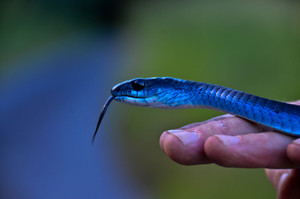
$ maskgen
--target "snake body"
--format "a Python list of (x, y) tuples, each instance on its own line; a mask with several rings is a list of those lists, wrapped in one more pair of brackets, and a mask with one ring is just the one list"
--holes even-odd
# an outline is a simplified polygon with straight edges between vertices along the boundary
[(285, 103), (260, 97), (236, 90), (212, 84), (185, 80), (168, 77), (155, 77), (151, 78), (138, 78), (126, 81), (113, 87), (111, 91), (112, 96), (106, 103), (100, 116), (94, 136), (94, 138), (105, 112), (106, 108), (113, 99), (125, 103), (140, 106), (145, 106), (149, 107), (170, 109), (181, 108), (206, 108), (213, 109), (232, 114), (277, 130), (290, 135), (300, 137), (300, 106)]

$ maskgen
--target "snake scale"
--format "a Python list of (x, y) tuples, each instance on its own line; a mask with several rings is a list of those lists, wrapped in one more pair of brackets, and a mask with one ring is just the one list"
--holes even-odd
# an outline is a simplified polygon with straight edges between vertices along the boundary
[(97, 133), (97, 132), (109, 104), (114, 100), (124, 103), (139, 106), (141, 106), (168, 109), (191, 108), (205, 108), (214, 109), (235, 115), (257, 123), (261, 124), (292, 136), (300, 137), (300, 106), (272, 100), (260, 97), (236, 90), (212, 84), (185, 80), (168, 77), (155, 77), (151, 78), (137, 78), (120, 83), (113, 87), (111, 91), (111, 96), (104, 105), (100, 116), (97, 125), (93, 138), (93, 142)]

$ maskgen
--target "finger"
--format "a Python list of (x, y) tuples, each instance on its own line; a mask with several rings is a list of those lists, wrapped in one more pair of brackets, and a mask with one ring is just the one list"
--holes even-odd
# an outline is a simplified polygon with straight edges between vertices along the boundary
[(266, 174), (268, 178), (271, 182), (277, 191), (278, 195), (277, 196), (278, 199), (296, 199), (300, 198), (300, 192), (299, 188), (300, 184), (300, 174), (299, 169), (288, 170), (282, 169), (284, 170), (278, 169), (274, 169), (276, 170), (270, 169), (266, 169)]
[(296, 166), (293, 162), (288, 159), (286, 152), (286, 148), (290, 142), (291, 143), (293, 138), (288, 136), (276, 133), (270, 132), (254, 134), (249, 134), (237, 136), (217, 135), (208, 138), (205, 144), (204, 148), (205, 152), (209, 159), (220, 165), (227, 167), (254, 168), (293, 168)]
[(178, 130), (169, 130), (171, 131), (164, 132), (161, 137), (160, 140), (160, 145), (164, 153), (170, 158), (176, 162), (181, 164), (188, 165), (203, 164), (211, 162), (206, 158), (206, 157), (203, 151), (203, 140), (199, 137), (199, 133), (194, 132), (190, 132)]
[(249, 133), (258, 132), (263, 132), (271, 129), (269, 128), (258, 124), (230, 114), (226, 114), (201, 122), (200, 122), (189, 124), (178, 129), (182, 130), (197, 131), (202, 131), (203, 133), (203, 130), (210, 135), (220, 134), (233, 135), (245, 134)]
[[(295, 140), (288, 146), (287, 150), (287, 154), (290, 159), (297, 165), (300, 166), (300, 155), (299, 157), (300, 151), (300, 138), (299, 138)], [(300, 99), (299, 101), (293, 102), (292, 103), (292, 104), (299, 105), (300, 105)]]
[(288, 102), (291, 104), (300, 105), (300, 100), (292, 102)]
[(291, 161), (292, 161), (297, 165), (300, 167), (300, 154), (299, 156), (300, 152), (300, 138), (299, 138), (295, 140), (290, 144), (288, 145), (287, 150), (287, 155)]
[(286, 177), (289, 175), (292, 170), (293, 169), (265, 169), (266, 175), (268, 179), (277, 191), (280, 186), (279, 185), (279, 184), (285, 181)]
[(279, 185), (283, 183), (281, 182), (284, 182), (286, 178), (290, 173), (293, 170), (291, 169), (265, 169), (265, 172), (268, 179), (277, 191), (278, 191), (280, 186)]
[[(288, 146), (287, 150), (287, 154), (290, 159), (297, 165), (300, 166), (300, 155), (299, 157), (300, 151), (300, 138), (295, 140)], [(291, 102), (291, 104), (300, 105), (300, 100), (293, 102)]]
[(224, 115), (219, 117), (209, 120), (205, 122), (193, 124), (186, 126), (176, 130), (170, 130), (163, 133), (160, 139), (160, 146), (164, 153), (165, 153), (173, 160), (181, 164), (189, 165), (194, 164), (199, 164), (212, 163), (207, 157), (204, 151), (204, 144), (207, 138), (215, 134), (232, 135), (244, 134), (256, 132), (261, 132), (263, 127), (254, 124), (248, 121), (237, 117), (232, 115)]

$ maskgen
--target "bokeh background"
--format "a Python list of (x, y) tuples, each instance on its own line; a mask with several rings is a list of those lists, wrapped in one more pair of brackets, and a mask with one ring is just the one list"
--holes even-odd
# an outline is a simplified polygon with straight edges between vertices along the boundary
[(298, 1), (193, 1), (169, 1), (89, 0), (85, 1), (71, 0), (60, 1), (32, 0), (5, 0), (0, 2), (0, 158), (0, 197), (8, 199), (75, 198), (159, 198), (163, 199), (200, 198), (275, 198), (275, 190), (266, 180), (262, 169), (246, 169), (224, 168), (214, 165), (184, 166), (174, 163), (161, 152), (158, 142), (160, 135), (164, 130), (173, 129), (190, 123), (202, 121), (221, 114), (212, 110), (157, 110), (124, 105), (113, 102), (105, 117), (94, 145), (91, 145), (91, 139), (102, 106), (110, 94), (110, 88), (121, 81), (137, 77), (168, 76), (218, 84), (276, 100), (291, 101), (300, 98), (299, 84), (300, 62), (300, 5)]

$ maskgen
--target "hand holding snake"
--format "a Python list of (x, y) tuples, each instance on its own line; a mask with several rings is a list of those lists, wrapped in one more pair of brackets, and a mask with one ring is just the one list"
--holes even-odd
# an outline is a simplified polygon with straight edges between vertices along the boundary
[(164, 132), (160, 139), (160, 146), (164, 153), (176, 162), (186, 165), (191, 165), (213, 163), (227, 167), (250, 168), (268, 168), (266, 171), (267, 176), (278, 192), (278, 199), (300, 198), (300, 173), (298, 168), (300, 167), (300, 139), (294, 139), (300, 136), (300, 101), (294, 103), (294, 105), (263, 98), (228, 88), (211, 84), (190, 81), (172, 78), (138, 78), (116, 85), (112, 90), (112, 95), (107, 101), (102, 110), (93, 138), (94, 140), (100, 124), (103, 118), (109, 104), (114, 100), (133, 105), (160, 108), (174, 109), (175, 108), (207, 108), (219, 110), (233, 115), (225, 115), (204, 122), (193, 124), (177, 129)]

